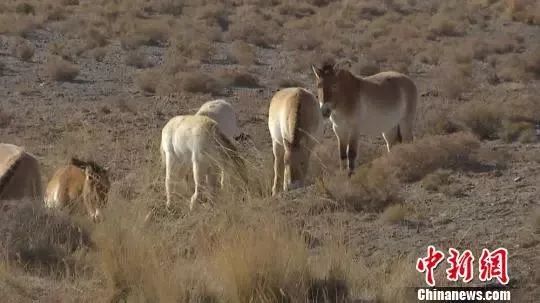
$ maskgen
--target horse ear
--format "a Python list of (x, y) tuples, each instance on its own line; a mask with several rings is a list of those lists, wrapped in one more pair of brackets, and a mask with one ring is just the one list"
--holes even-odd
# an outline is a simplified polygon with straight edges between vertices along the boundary
[(318, 81), (319, 79), (320, 81), (320, 75), (322, 74), (322, 70), (314, 65), (311, 66), (314, 74)]

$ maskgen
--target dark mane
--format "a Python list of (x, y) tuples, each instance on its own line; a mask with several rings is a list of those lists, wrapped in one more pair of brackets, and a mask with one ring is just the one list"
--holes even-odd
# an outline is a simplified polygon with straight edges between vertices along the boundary
[(79, 159), (73, 156), (70, 160), (70, 164), (80, 168), (84, 170), (87, 166), (91, 167), (93, 171), (100, 174), (105, 172), (105, 169), (93, 161), (87, 161)]
[(322, 63), (322, 67), (321, 69), (323, 73), (323, 74), (327, 75), (334, 72), (335, 60), (331, 58), (326, 58)]

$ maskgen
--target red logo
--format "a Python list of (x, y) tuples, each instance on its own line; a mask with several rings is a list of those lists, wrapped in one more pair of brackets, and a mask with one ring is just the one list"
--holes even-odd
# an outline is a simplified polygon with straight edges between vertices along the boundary
[(451, 256), (447, 260), (451, 267), (446, 270), (447, 274), (447, 279), (450, 281), (457, 281), (461, 276), (466, 284), (471, 281), (473, 277), (473, 268), (474, 256), (470, 250), (466, 250), (460, 255), (459, 251), (453, 248), (449, 248), (449, 252)]
[(416, 269), (420, 272), (426, 272), (426, 283), (431, 286), (435, 286), (434, 275), (434, 269), (443, 261), (444, 257), (444, 253), (436, 250), (434, 246), (430, 245), (427, 250), (427, 257), (423, 258), (419, 258), (417, 262)]
[[(508, 251), (504, 248), (499, 248), (491, 252), (484, 248), (479, 261), (479, 280), (483, 282), (489, 281), (495, 278), (503, 285), (507, 285), (509, 281), (508, 270)], [(474, 273), (474, 265), (475, 258), (470, 250), (466, 250), (461, 253), (457, 250), (453, 248), (449, 248), (449, 257), (445, 260), (449, 263), (449, 267), (446, 271), (448, 281), (457, 281), (461, 278), (466, 283), (472, 281)], [(421, 273), (425, 273), (425, 277), (426, 283), (430, 286), (435, 286), (434, 271), (437, 267), (444, 259), (445, 255), (442, 251), (438, 251), (434, 246), (430, 245), (427, 249), (427, 256), (423, 258), (418, 258), (416, 265), (416, 269)]]
[(500, 283), (504, 285), (508, 284), (509, 280), (507, 269), (508, 251), (504, 248), (499, 248), (491, 252), (487, 249), (483, 249), (479, 262), (480, 280), (483, 281), (489, 281), (493, 278), (497, 278)]

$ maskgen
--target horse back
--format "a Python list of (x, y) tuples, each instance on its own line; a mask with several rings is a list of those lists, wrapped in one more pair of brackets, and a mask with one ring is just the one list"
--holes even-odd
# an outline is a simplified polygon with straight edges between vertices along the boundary
[(59, 206), (64, 206), (70, 202), (81, 198), (85, 180), (85, 173), (81, 168), (70, 164), (58, 169), (48, 183), (46, 190), (46, 202), (50, 207)]

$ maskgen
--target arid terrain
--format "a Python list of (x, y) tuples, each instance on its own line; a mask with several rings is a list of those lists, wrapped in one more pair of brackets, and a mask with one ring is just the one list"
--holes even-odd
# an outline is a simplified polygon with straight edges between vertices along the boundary
[[(8, 0), (0, 2), (0, 142), (20, 145), (40, 159), (44, 186), (58, 166), (66, 164), (72, 156), (95, 161), (110, 168), (112, 185), (104, 223), (94, 224), (85, 217), (40, 209), (41, 201), (0, 202), (0, 302), (415, 302), (408, 286), (425, 286), (424, 276), (415, 270), (416, 259), (425, 255), (428, 244), (447, 252), (448, 248), (470, 249), (478, 259), (483, 248), (507, 247), (512, 302), (537, 302), (540, 297), (540, 142), (534, 128), (540, 117), (540, 2), (533, 0), (357, 0), (283, 0)], [(266, 117), (271, 96), (281, 87), (302, 86), (314, 91), (315, 79), (310, 66), (328, 58), (351, 61), (354, 74), (365, 76), (391, 69), (409, 75), (418, 86), (419, 94), (414, 143), (399, 145), (388, 155), (382, 138), (362, 138), (358, 168), (351, 180), (339, 171), (337, 144), (329, 123), (313, 157), (308, 186), (271, 198), (272, 152)], [(215, 201), (200, 204), (190, 213), (187, 205), (193, 189), (183, 187), (172, 211), (165, 211), (164, 172), (159, 153), (161, 129), (172, 116), (195, 113), (203, 102), (219, 98), (227, 99), (236, 109), (244, 138), (236, 143), (249, 168), (249, 185), (228, 184)], [(445, 280), (446, 263), (436, 270), (437, 286), (462, 285)], [(482, 286), (476, 273), (472, 285)], [(145, 223), (148, 212), (154, 216)]]

